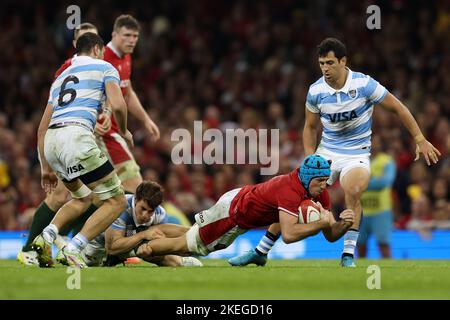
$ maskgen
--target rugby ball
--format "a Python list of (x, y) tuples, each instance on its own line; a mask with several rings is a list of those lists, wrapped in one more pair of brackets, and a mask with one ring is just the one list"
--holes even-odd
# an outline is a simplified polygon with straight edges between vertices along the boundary
[(302, 201), (298, 209), (299, 211), (299, 223), (304, 224), (310, 223), (313, 222), (320, 220), (320, 208), (318, 204), (317, 205), (314, 201), (307, 199), (309, 200), (306, 200)]

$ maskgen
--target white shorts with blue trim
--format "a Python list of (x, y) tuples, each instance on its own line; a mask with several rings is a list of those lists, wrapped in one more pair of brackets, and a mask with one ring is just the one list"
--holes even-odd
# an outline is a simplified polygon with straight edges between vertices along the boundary
[(331, 167), (331, 174), (329, 179), (327, 182), (328, 185), (332, 185), (339, 178), (341, 182), (343, 177), (351, 170), (358, 167), (365, 168), (370, 175), (370, 153), (362, 154), (341, 154), (330, 151), (320, 146), (315, 153), (321, 156), (328, 160), (332, 160)]

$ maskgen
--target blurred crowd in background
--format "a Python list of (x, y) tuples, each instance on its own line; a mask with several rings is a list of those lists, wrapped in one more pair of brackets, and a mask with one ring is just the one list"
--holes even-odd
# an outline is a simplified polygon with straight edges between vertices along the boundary
[[(372, 131), (381, 136), (383, 149), (396, 160), (397, 175), (393, 189), (395, 228), (427, 230), (449, 227), (450, 217), (450, 1), (301, 1), (288, 0), (266, 1), (195, 1), (125, 2), (112, 4), (101, 0), (95, 2), (79, 1), (82, 22), (90, 22), (96, 25), (106, 44), (110, 39), (114, 18), (123, 13), (130, 13), (141, 22), (140, 40), (133, 56), (132, 84), (143, 104), (161, 131), (161, 139), (153, 143), (133, 116), (128, 117), (135, 140), (134, 155), (141, 168), (144, 179), (154, 180), (164, 186), (166, 201), (184, 212), (192, 222), (194, 214), (210, 206), (225, 192), (236, 187), (260, 182), (271, 177), (261, 175), (258, 165), (174, 165), (171, 160), (172, 147), (178, 142), (171, 141), (171, 133), (177, 128), (186, 128), (192, 132), (195, 119), (203, 121), (203, 128), (280, 129), (279, 175), (298, 167), (304, 156), (302, 142), (305, 100), (308, 87), (321, 76), (317, 61), (316, 46), (327, 36), (337, 37), (347, 45), (349, 68), (369, 74), (405, 103), (415, 116), (425, 136), (443, 153), (438, 165), (428, 167), (423, 160), (414, 162), (415, 144), (397, 117), (375, 106)], [(64, 61), (74, 53), (71, 42), (74, 33), (66, 28), (66, 7), (71, 3), (62, 1), (55, 8), (40, 1), (8, 1), (2, 1), (0, 13), (0, 166), (0, 230), (26, 230), (36, 209), (45, 196), (40, 184), (40, 168), (36, 150), (36, 133), (47, 99), (54, 73)], [(381, 30), (369, 30), (366, 26), (366, 7), (377, 3), (381, 9)], [(336, 208), (342, 207), (343, 195), (339, 185), (331, 187), (332, 201)]]

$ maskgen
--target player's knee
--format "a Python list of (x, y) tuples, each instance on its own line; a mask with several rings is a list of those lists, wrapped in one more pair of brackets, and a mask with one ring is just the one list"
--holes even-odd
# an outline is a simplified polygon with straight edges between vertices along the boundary
[(135, 193), (137, 188), (143, 181), (142, 177), (140, 174), (140, 168), (134, 160), (130, 160), (115, 167), (119, 178), (124, 188), (128, 192)]
[(60, 190), (55, 189), (52, 193), (48, 194), (45, 200), (46, 204), (51, 208), (56, 211), (64, 205), (67, 201), (68, 191), (64, 189), (60, 189)]
[(117, 195), (112, 197), (105, 200), (104, 201), (103, 203), (108, 205), (114, 208), (115, 209), (114, 211), (118, 210), (117, 211), (121, 212), (126, 209), (127, 205), (126, 197), (122, 194), (123, 195)]
[(125, 191), (133, 193), (135, 193), (137, 188), (142, 182), (142, 178), (138, 177), (135, 178), (126, 180), (125, 181), (121, 180), (122, 181), (122, 185)]
[(352, 185), (344, 190), (346, 197), (350, 199), (348, 200), (355, 201), (359, 201), (364, 190), (361, 186), (356, 185)]
[(98, 198), (100, 200), (111, 203), (113, 202), (126, 203), (126, 200), (124, 195), (124, 191), (121, 185), (119, 178), (114, 174), (93, 188), (93, 191)]
[(92, 201), (92, 204), (96, 206), (96, 207), (100, 207), (103, 203), (103, 201), (98, 198), (99, 197), (94, 194)]

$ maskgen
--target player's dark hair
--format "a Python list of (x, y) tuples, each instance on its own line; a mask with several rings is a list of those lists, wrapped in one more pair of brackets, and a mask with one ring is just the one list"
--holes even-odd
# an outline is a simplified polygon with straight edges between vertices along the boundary
[(163, 200), (163, 189), (158, 183), (150, 181), (143, 181), (137, 188), (135, 195), (136, 201), (142, 200), (146, 201), (149, 206), (153, 209), (157, 208), (161, 204)]
[(323, 57), (327, 55), (330, 51), (333, 51), (335, 56), (339, 60), (345, 56), (347, 55), (347, 53), (346, 46), (339, 40), (335, 38), (327, 38), (321, 42), (318, 46), (317, 49), (318, 55), (319, 57)]
[(121, 27), (125, 27), (125, 28), (138, 31), (140, 30), (140, 26), (138, 21), (132, 16), (123, 14), (116, 18), (114, 25), (114, 30), (116, 31), (120, 29)]
[(97, 27), (90, 23), (86, 22), (79, 25), (79, 26), (75, 28), (74, 33), (74, 37), (75, 41), (77, 39), (80, 32), (80, 31), (84, 30), (88, 30), (93, 29), (97, 31), (98, 31)]
[(88, 53), (96, 46), (94, 45), (98, 45), (102, 48), (104, 47), (104, 43), (102, 39), (99, 35), (96, 34), (91, 32), (87, 32), (80, 36), (77, 40), (76, 45), (77, 53), (80, 54), (84, 53)]

